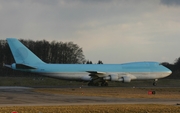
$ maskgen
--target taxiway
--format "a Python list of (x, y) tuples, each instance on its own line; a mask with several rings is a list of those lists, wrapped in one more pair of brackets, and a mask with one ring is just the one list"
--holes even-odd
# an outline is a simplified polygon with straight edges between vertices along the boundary
[(10, 87), (6, 86), (8, 87), (0, 87), (0, 106), (45, 106), (64, 105), (91, 105), (110, 104), (162, 104), (175, 105), (178, 103), (180, 103), (180, 99), (161, 99), (133, 98), (122, 98), (104, 97), (96, 97), (80, 95), (70, 95), (54, 94), (50, 94), (34, 92), (31, 87)]

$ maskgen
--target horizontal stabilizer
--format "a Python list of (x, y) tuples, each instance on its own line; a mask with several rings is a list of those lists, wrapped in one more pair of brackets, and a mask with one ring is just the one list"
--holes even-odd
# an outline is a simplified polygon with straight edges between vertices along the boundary
[(11, 65), (8, 65), (3, 63), (3, 67), (6, 67), (11, 68)]
[(19, 69), (37, 69), (34, 67), (22, 64), (16, 64), (16, 68)]

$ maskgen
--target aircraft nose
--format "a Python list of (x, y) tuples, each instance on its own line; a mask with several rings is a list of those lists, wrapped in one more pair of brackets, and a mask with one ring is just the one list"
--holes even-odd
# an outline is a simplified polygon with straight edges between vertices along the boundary
[(170, 70), (168, 71), (169, 75), (172, 74), (172, 71)]
[(164, 67), (166, 71), (166, 75), (167, 74), (166, 76), (168, 76), (173, 73), (172, 72), (170, 69), (169, 69), (165, 67)]

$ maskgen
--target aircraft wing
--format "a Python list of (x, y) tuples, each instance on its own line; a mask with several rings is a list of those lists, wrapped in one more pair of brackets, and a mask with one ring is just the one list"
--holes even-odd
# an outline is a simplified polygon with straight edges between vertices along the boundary
[(89, 76), (94, 77), (103, 77), (107, 76), (107, 73), (105, 72), (92, 71), (85, 71), (89, 73), (90, 73)]
[[(89, 73), (90, 73), (89, 76), (97, 78), (95, 77), (103, 78), (101, 77), (105, 77), (110, 76), (111, 77), (115, 75), (104, 72), (92, 71), (85, 71)], [(126, 73), (122, 73), (118, 75), (120, 75), (120, 78), (124, 78), (133, 79), (138, 79), (132, 74)]]

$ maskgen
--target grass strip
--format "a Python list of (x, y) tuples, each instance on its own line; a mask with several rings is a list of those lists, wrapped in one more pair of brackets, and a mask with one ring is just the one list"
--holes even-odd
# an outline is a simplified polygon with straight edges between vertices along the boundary
[(11, 113), (12, 111), (16, 111), (19, 113), (151, 113), (158, 112), (156, 113), (164, 112), (179, 113), (180, 111), (180, 106), (167, 105), (149, 104), (141, 104), (133, 105), (135, 104), (129, 105), (124, 104), (126, 105), (80, 105), (82, 106), (76, 105), (58, 106), (22, 106), (4, 107), (0, 107), (0, 113)]

